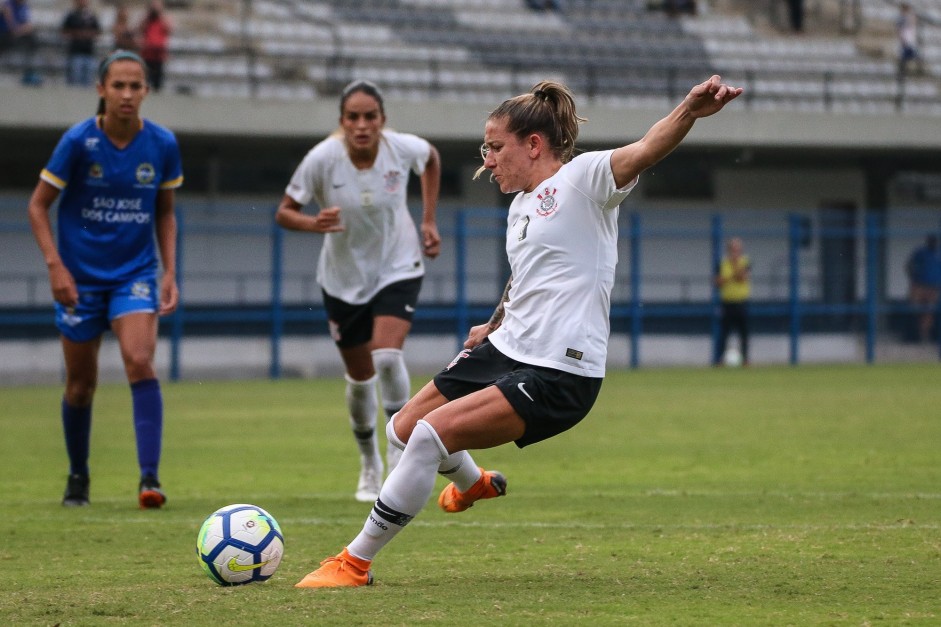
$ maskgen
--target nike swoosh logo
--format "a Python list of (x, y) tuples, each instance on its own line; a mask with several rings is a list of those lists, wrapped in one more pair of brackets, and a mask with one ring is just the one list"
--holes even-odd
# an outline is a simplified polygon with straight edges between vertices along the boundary
[(406, 304), (404, 307), (405, 311), (411, 313), (415, 312), (415, 308), (411, 306)]
[(333, 189), (337, 189), (342, 187), (345, 186), (345, 183), (340, 183), (342, 184), (332, 184)]
[(529, 400), (534, 402), (533, 398), (524, 388), (525, 383), (521, 382), (519, 382), (517, 387)]
[(233, 572), (241, 572), (253, 570), (260, 568), (266, 565), (270, 561), (267, 560), (258, 564), (242, 565), (237, 562), (236, 558), (233, 557), (228, 561), (227, 566), (228, 569)]

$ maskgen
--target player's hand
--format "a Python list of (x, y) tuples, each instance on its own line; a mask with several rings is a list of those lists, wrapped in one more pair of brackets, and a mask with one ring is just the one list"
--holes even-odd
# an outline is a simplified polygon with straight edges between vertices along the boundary
[(60, 262), (49, 266), (49, 276), (51, 289), (54, 300), (64, 306), (69, 307), (75, 307), (78, 303), (78, 292), (76, 284), (73, 277), (66, 267)]
[(743, 92), (743, 88), (734, 88), (722, 82), (720, 75), (714, 75), (707, 80), (691, 89), (685, 100), (688, 109), (694, 118), (706, 117), (718, 112), (729, 102), (737, 97)]
[(159, 316), (165, 316), (171, 314), (177, 309), (179, 301), (179, 295), (178, 286), (174, 278), (169, 276), (164, 276), (161, 281), (160, 290), (160, 299)]
[(440, 253), (441, 239), (437, 228), (434, 223), (422, 223), (421, 229), (423, 253), (430, 258), (436, 258)]
[(320, 233), (340, 232), (346, 229), (340, 222), (340, 207), (336, 206), (321, 209), (314, 218), (314, 231)]
[(473, 349), (484, 341), (489, 335), (500, 326), (493, 327), (488, 323), (477, 325), (471, 328), (468, 334), (467, 340), (464, 343), (463, 347), (466, 349)]

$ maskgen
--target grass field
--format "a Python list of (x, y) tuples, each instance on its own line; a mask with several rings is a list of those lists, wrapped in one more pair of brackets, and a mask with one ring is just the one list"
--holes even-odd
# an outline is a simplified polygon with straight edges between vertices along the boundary
[[(59, 504), (67, 470), (58, 413), (59, 387), (0, 388), (0, 495), (2, 499), (0, 624), (57, 625), (167, 624), (176, 625), (530, 625), (534, 624), (781, 625), (941, 624), (941, 369), (936, 365), (781, 367), (743, 370), (673, 369), (610, 373), (593, 413), (575, 430), (521, 452), (512, 445), (477, 453), (477, 462), (506, 472), (509, 496), (453, 516), (438, 511), (433, 502), (373, 563), (377, 584), (369, 588), (321, 591), (295, 590), (292, 585), (325, 557), (335, 553), (358, 532), (370, 507), (352, 500), (358, 462), (344, 411), (342, 380), (164, 383), (166, 426), (161, 477), (170, 500), (163, 511), (136, 510), (136, 465), (127, 386), (101, 386), (94, 411), (91, 507), (69, 510)], [(287, 546), (280, 569), (268, 583), (232, 588), (216, 587), (197, 565), (194, 546), (198, 526), (216, 507), (237, 502), (257, 503), (279, 519)]]

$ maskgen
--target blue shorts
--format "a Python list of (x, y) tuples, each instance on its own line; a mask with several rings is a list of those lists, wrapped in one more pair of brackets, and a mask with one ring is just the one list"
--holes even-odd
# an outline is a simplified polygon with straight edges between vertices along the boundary
[(159, 298), (156, 280), (153, 275), (145, 275), (116, 287), (78, 285), (79, 298), (76, 307), (66, 307), (57, 302), (55, 306), (55, 314), (56, 326), (65, 337), (74, 342), (86, 342), (96, 339), (109, 329), (112, 320), (131, 313), (156, 313), (159, 308)]

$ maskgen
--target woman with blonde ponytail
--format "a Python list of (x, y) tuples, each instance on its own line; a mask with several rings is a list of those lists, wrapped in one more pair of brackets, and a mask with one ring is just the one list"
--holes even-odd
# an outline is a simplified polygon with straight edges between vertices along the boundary
[(302, 588), (362, 586), (372, 582), (371, 560), (422, 509), (431, 494), (438, 472), (452, 481), (438, 496), (439, 507), (449, 513), (463, 512), (479, 500), (506, 495), (507, 480), (500, 472), (478, 468), (467, 450), (493, 447), (512, 442), (520, 448), (550, 438), (574, 426), (586, 416), (598, 395), (605, 372), (611, 294), (617, 258), (617, 208), (636, 184), (640, 174), (676, 148), (697, 120), (714, 114), (743, 92), (713, 76), (695, 87), (670, 114), (656, 123), (639, 141), (611, 150), (574, 154), (579, 125), (586, 120), (577, 115), (572, 92), (559, 82), (542, 81), (528, 93), (506, 100), (488, 116), (481, 151), (484, 166), (503, 193), (516, 193), (507, 215), (506, 250), (512, 274), (501, 300), (489, 321), (471, 329), (463, 351), (396, 414), (387, 429), (388, 439), (405, 449), (396, 469), (387, 478), (360, 534), (337, 555), (328, 559), (296, 585)]

